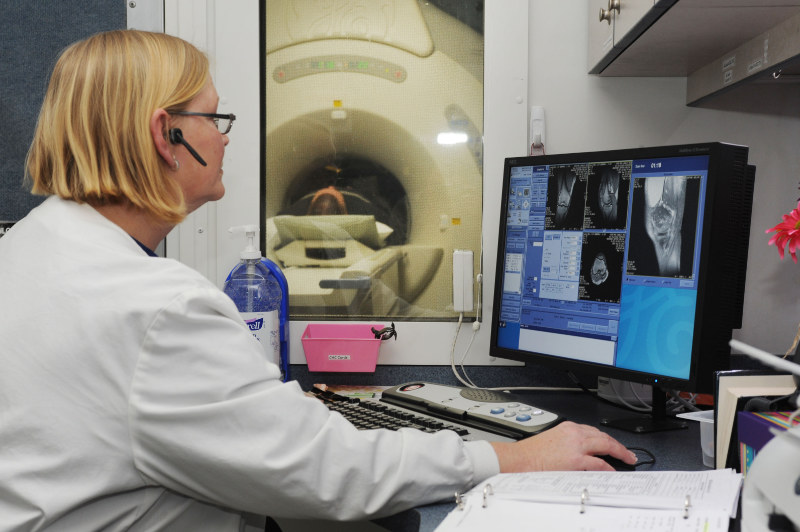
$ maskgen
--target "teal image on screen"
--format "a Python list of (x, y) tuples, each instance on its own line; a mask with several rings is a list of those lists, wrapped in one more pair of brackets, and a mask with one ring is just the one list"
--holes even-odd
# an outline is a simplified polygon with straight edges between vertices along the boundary
[(622, 291), (621, 306), (627, 310), (621, 314), (617, 355), (615, 366), (633, 370), (685, 379), (689, 379), (695, 318), (696, 291), (688, 289), (624, 285)]

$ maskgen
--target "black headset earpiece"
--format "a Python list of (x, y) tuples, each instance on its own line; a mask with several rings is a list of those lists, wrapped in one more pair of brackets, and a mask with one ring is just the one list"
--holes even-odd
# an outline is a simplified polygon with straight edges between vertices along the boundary
[(171, 128), (168, 132), (169, 141), (173, 144), (177, 144), (179, 143), (186, 147), (186, 148), (195, 159), (203, 166), (207, 166), (207, 163), (203, 159), (192, 147), (184, 138), (181, 129), (177, 128)]
[(169, 141), (173, 144), (182, 143), (183, 139), (182, 130), (178, 128), (171, 128), (168, 132)]

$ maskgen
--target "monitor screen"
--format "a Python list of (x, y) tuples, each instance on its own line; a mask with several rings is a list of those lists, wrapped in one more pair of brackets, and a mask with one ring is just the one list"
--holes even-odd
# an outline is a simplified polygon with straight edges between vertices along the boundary
[(747, 165), (747, 147), (713, 143), (597, 152), (509, 158), (505, 162), (490, 351), (491, 355), (667, 388), (691, 391), (711, 391), (715, 371), (728, 368), (732, 329), (740, 327), (755, 168)]

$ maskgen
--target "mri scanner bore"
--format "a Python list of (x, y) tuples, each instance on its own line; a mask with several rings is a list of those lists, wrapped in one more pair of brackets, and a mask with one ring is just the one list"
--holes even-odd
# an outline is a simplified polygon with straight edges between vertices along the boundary
[(411, 0), (316, 2), (304, 0), (269, 0), (265, 10), (265, 179), (266, 255), (280, 266), (288, 281), (292, 319), (339, 319), (382, 318), (456, 320), (452, 299), (452, 258), (454, 249), (473, 251), (473, 271), (479, 272), (481, 234), (483, 94), (483, 2), (448, 1), (422, 2)]

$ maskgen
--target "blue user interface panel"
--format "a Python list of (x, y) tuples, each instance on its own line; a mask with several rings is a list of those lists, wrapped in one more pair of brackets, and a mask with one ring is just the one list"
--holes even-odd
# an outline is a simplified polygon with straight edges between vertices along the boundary
[(689, 378), (698, 284), (698, 262), (709, 159), (706, 155), (640, 160), (604, 161), (569, 164), (511, 167), (507, 198), (505, 252), (498, 344), (502, 347), (679, 378)]

